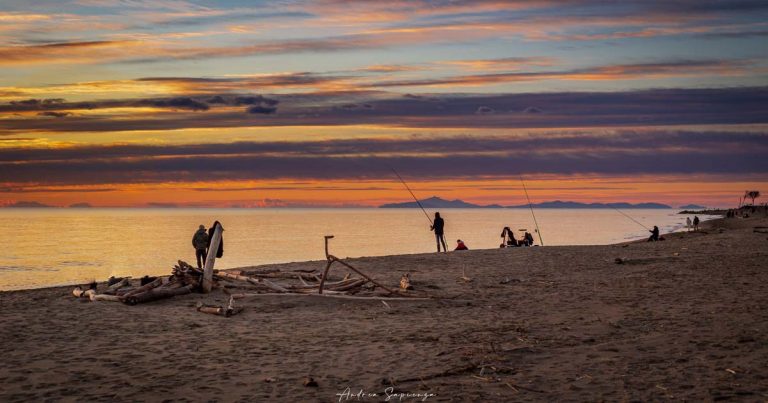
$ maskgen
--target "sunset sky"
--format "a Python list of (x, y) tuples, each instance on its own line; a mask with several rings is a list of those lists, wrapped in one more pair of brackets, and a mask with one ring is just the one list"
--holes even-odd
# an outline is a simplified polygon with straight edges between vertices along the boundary
[(411, 199), (391, 169), (395, 168), (421, 198), (435, 196), (484, 204), (516, 205), (526, 202), (519, 176), (523, 177), (534, 203), (558, 199), (588, 202), (628, 201), (734, 206), (745, 190), (768, 190), (768, 2), (764, 1), (425, 1), (297, 1), (69, 0), (52, 1), (1, 0), (0, 17), (0, 206), (28, 200), (60, 207), (83, 202), (96, 206), (372, 206)]

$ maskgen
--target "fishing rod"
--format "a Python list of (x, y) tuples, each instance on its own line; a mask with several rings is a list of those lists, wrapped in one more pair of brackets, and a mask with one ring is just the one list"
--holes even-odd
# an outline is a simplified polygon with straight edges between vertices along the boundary
[(626, 214), (617, 208), (608, 203), (609, 206), (618, 212), (634, 222), (646, 229), (650, 231), (650, 229), (646, 226), (633, 218), (627, 214)]
[(434, 224), (428, 213), (426, 211), (420, 202), (407, 184), (403, 179), (393, 167), (389, 167), (397, 177), (408, 191), (422, 211), (430, 223), (431, 226), (435, 225)]
[(535, 216), (531, 201), (528, 194), (527, 189), (523, 180), (522, 175), (519, 175), (519, 178), (523, 187), (529, 206), (536, 227), (536, 231), (540, 240), (540, 241), (541, 246), (545, 246), (544, 245), (540, 230)]

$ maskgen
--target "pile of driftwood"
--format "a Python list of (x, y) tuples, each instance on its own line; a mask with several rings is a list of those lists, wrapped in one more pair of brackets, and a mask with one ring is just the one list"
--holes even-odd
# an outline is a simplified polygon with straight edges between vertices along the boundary
[[(132, 282), (130, 278), (110, 279), (105, 289), (99, 290), (95, 282), (89, 287), (76, 287), (73, 292), (76, 297), (92, 301), (114, 301), (132, 305), (153, 301), (196, 292), (207, 293), (216, 287), (231, 295), (228, 307), (204, 305), (199, 305), (197, 311), (228, 316), (241, 311), (233, 306), (233, 299), (257, 296), (282, 295), (364, 299), (423, 299), (430, 297), (422, 294), (420, 298), (413, 292), (407, 273), (401, 280), (399, 289), (389, 288), (352, 265), (328, 253), (328, 241), (334, 236), (325, 236), (326, 265), (323, 271), (307, 270), (298, 270), (285, 272), (278, 269), (264, 269), (256, 271), (221, 271), (213, 270), (213, 254), (209, 254), (204, 270), (197, 268), (183, 261), (178, 261), (169, 277), (145, 278), (137, 285)], [(333, 264), (338, 264), (351, 271), (342, 278), (330, 278), (329, 272)], [(222, 230), (217, 228), (217, 234)]]
[(79, 298), (86, 298), (92, 301), (112, 301), (121, 302), (131, 305), (153, 301), (191, 293), (200, 290), (202, 281), (203, 271), (193, 267), (184, 262), (180, 261), (174, 268), (171, 276), (152, 278), (138, 285), (134, 286), (130, 278), (111, 278), (106, 289), (99, 291), (97, 284), (93, 283), (89, 289), (78, 287), (74, 289), (73, 294)]

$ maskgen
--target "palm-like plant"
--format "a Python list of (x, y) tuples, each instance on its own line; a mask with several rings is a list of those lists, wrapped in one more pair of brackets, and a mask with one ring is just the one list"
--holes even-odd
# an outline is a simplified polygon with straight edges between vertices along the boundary
[(759, 197), (760, 196), (760, 192), (758, 191), (752, 190), (754, 191), (746, 191), (744, 195), (744, 199), (749, 198), (752, 200), (752, 205), (754, 205), (755, 201), (755, 199)]

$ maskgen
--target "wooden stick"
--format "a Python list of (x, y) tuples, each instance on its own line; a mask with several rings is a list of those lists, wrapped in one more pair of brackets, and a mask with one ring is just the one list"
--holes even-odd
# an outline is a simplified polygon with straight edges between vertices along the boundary
[(122, 300), (121, 298), (115, 295), (99, 294), (93, 294), (89, 297), (91, 301), (104, 301), (117, 302), (121, 302)]
[(368, 280), (362, 279), (358, 279), (358, 280), (351, 282), (350, 283), (338, 286), (329, 288), (329, 290), (339, 291), (343, 291), (358, 287), (368, 282)]
[(363, 277), (367, 279), (376, 285), (382, 288), (392, 294), (396, 292), (392, 290), (373, 279), (347, 263), (333, 256), (329, 256), (335, 260), (336, 261), (354, 271)]
[(407, 297), (398, 297), (370, 296), (368, 297), (364, 296), (338, 295), (323, 293), (325, 294), (318, 294), (310, 293), (312, 294), (294, 293), (242, 293), (240, 294), (232, 294), (231, 296), (236, 299), (267, 296), (298, 296), (321, 297), (360, 300), (373, 300), (396, 301), (418, 301), (435, 300), (435, 298)]
[[(323, 274), (320, 280), (319, 289), (318, 293), (322, 295), (323, 291), (324, 284), (329, 272), (329, 270), (334, 261), (329, 257), (328, 261), (325, 268), (324, 269)], [(328, 255), (327, 252), (327, 248), (328, 236), (326, 236), (326, 255)]]

